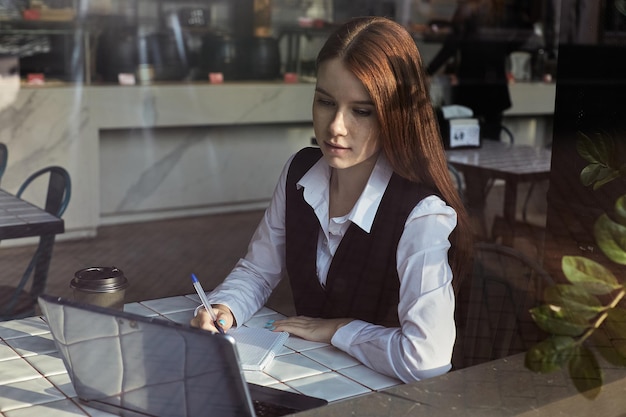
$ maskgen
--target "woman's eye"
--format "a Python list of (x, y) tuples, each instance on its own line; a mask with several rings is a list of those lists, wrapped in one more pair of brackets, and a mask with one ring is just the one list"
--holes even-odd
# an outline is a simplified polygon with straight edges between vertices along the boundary
[(355, 113), (359, 116), (363, 117), (367, 117), (371, 115), (372, 113), (372, 111), (368, 109), (355, 109), (354, 112)]
[(317, 100), (318, 104), (325, 106), (331, 106), (333, 104), (331, 100), (326, 99), (322, 98), (318, 98)]

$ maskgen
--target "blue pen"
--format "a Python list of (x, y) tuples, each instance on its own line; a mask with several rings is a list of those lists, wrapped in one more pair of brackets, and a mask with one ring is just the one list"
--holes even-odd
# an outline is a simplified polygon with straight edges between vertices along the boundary
[(199, 281), (193, 272), (191, 275), (193, 285), (197, 292), (203, 305), (209, 314), (212, 320), (214, 325), (219, 332), (219, 333), (224, 334), (223, 328), (218, 324), (216, 316), (214, 312)]

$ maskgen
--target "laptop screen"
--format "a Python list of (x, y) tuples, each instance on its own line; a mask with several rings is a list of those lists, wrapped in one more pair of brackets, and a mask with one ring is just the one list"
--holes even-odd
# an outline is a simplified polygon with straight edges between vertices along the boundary
[(99, 307), (76, 303), (72, 301), (44, 295), (39, 302), (79, 398), (95, 408), (130, 411), (130, 415), (185, 417), (205, 415), (226, 416), (253, 416), (254, 412), (248, 388), (239, 365), (233, 338), (227, 335), (216, 334), (156, 318), (150, 318)]

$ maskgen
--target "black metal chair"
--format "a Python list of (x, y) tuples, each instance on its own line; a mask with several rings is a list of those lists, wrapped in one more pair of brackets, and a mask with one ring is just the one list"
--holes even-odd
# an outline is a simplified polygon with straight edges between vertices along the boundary
[[(38, 296), (42, 294), (45, 290), (47, 279), (55, 238), (55, 234), (47, 234), (39, 237), (39, 243), (24, 273), (16, 286), (0, 285), (0, 321), (10, 320), (34, 315)], [(71, 181), (69, 173), (63, 168), (58, 166), (52, 166), (41, 169), (32, 174), (26, 179), (18, 190), (16, 196), (21, 197), (26, 189), (37, 180), (45, 180), (45, 175), (48, 175), (48, 181), (45, 205), (44, 210), (57, 217), (61, 217), (68, 206), (71, 196)], [(32, 276), (32, 282), (30, 289), (26, 287)]]
[(2, 178), (2, 177), (6, 169), (8, 160), (8, 148), (6, 144), (0, 142), (0, 183)]
[(464, 283), (458, 294), (457, 307), (457, 341), (453, 358), (453, 366), (457, 369), (466, 367), (527, 351), (534, 344), (546, 337), (531, 318), (529, 310), (541, 304), (544, 288), (555, 284), (552, 278), (539, 264), (522, 253), (510, 247), (486, 242), (480, 242), (475, 245), (474, 260), (472, 274)]

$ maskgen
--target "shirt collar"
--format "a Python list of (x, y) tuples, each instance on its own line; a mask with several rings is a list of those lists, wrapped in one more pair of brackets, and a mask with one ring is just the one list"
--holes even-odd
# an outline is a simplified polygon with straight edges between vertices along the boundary
[[(362, 193), (347, 218), (352, 222), (368, 233), (370, 232), (375, 216), (393, 171), (382, 151), (379, 156), (366, 185)], [(314, 210), (321, 224), (328, 224), (329, 186), (331, 169), (322, 156), (304, 175), (295, 185), (299, 188), (304, 188), (304, 199)]]

